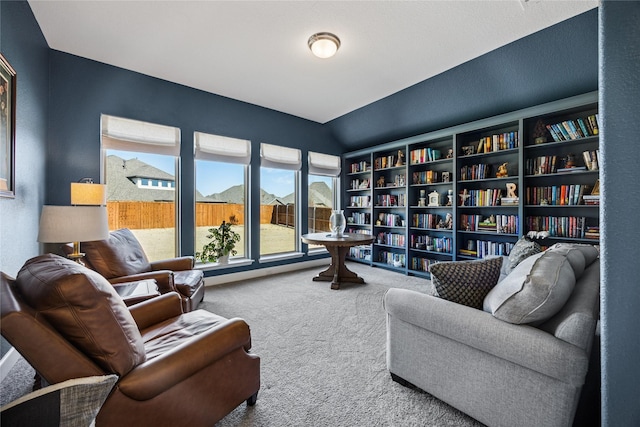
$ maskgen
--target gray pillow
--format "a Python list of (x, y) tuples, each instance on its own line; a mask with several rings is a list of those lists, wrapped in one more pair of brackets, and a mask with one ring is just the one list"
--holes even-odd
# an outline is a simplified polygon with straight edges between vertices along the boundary
[(515, 244), (511, 250), (509, 254), (509, 265), (506, 272), (511, 272), (519, 264), (525, 259), (535, 254), (542, 252), (542, 250), (539, 244), (533, 241), (529, 240), (523, 235)]
[(441, 298), (478, 309), (482, 309), (483, 300), (487, 294), (496, 284), (499, 278), (503, 259), (501, 257), (473, 261), (443, 262), (431, 265), (429, 270), (431, 274), (432, 281), (436, 289), (438, 294)]
[(549, 251), (528, 257), (523, 261), (503, 280), (494, 287), (487, 295), (484, 300), (483, 309), (499, 319), (514, 324), (537, 323), (548, 319), (557, 313), (566, 303), (574, 289), (576, 280), (574, 271), (565, 255)]
[(585, 258), (582, 251), (577, 248), (572, 244), (568, 243), (557, 243), (546, 250), (561, 254), (565, 256), (569, 262), (573, 269), (577, 280), (581, 277), (584, 271), (585, 267)]

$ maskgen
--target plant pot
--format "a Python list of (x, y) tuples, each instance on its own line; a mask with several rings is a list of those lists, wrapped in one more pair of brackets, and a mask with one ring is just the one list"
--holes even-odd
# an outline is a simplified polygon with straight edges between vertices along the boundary
[(218, 263), (224, 265), (228, 264), (229, 262), (229, 255), (225, 255), (218, 258)]

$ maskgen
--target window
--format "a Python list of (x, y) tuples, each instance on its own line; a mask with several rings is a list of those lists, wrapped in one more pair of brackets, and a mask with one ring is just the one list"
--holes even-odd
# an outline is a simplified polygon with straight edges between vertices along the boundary
[(195, 233), (195, 251), (199, 253), (208, 241), (206, 237), (209, 228), (218, 227), (224, 221), (232, 225), (232, 230), (240, 234), (241, 240), (235, 246), (238, 257), (248, 257), (247, 245), (249, 233), (249, 228), (246, 221), (248, 209), (248, 167), (251, 157), (251, 141), (203, 133), (195, 132), (194, 136), (195, 142), (196, 203), (195, 216), (196, 229)]
[(140, 242), (146, 254), (151, 261), (174, 257), (178, 252), (178, 236), (177, 229), (179, 210), (176, 203), (178, 199), (175, 186), (168, 188), (160, 188), (158, 184), (162, 182), (174, 182), (178, 178), (180, 142), (180, 130), (177, 128), (111, 116), (103, 115), (101, 119), (101, 141), (104, 166), (104, 181), (107, 185), (107, 206), (109, 218), (109, 230), (129, 228)]
[(298, 251), (299, 243), (299, 214), (298, 209), (299, 203), (299, 171), (301, 167), (301, 150), (261, 143), (261, 152), (260, 182), (261, 188), (260, 225), (260, 256), (279, 254)]
[[(337, 186), (340, 173), (340, 157), (336, 156), (313, 152), (308, 152), (309, 171), (308, 180), (308, 233), (330, 231), (329, 224), (329, 218), (332, 210), (339, 206)], [(320, 250), (325, 250), (325, 247), (321, 245), (309, 245), (309, 251)]]

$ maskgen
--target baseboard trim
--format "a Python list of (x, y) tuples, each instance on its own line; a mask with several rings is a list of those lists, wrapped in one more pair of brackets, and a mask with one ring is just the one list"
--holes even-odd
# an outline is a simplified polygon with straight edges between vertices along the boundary
[(19, 359), (20, 355), (15, 348), (10, 348), (0, 361), (0, 382), (4, 381), (8, 374), (11, 369)]
[(317, 267), (326, 266), (331, 262), (330, 258), (325, 257), (314, 260), (276, 266), (272, 267), (262, 268), (239, 272), (207, 277), (205, 279), (205, 286), (214, 286), (243, 280), (247, 280), (259, 278), (275, 274)]

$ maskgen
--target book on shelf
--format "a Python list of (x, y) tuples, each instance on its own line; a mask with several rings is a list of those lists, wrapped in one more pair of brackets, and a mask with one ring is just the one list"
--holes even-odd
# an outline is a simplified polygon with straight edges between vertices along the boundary
[(584, 163), (587, 169), (587, 170), (594, 171), (599, 169), (599, 164), (598, 160), (599, 150), (588, 150), (583, 152), (583, 157)]
[(579, 118), (563, 121), (559, 123), (545, 125), (548, 130), (555, 142), (559, 142), (572, 140), (599, 135), (598, 116), (599, 115), (595, 114), (583, 118)]
[(441, 157), (441, 151), (437, 149), (429, 148), (421, 148), (419, 149), (415, 149), (410, 152), (410, 164), (419, 164), (439, 160)]
[(518, 206), (519, 204), (519, 197), (502, 197), (500, 200), (500, 205), (503, 206)]
[(365, 172), (369, 170), (368, 163), (365, 161), (361, 161), (356, 163), (352, 163), (350, 169), (351, 173), (356, 173)]
[(561, 168), (557, 169), (557, 172), (560, 173), (569, 173), (582, 172), (587, 170), (588, 169), (584, 166), (575, 166), (573, 167), (565, 168)]
[(599, 231), (599, 227), (597, 226), (590, 226), (588, 227), (587, 227), (584, 234), (584, 238), (598, 240), (600, 237)]
[(583, 195), (584, 204), (587, 205), (599, 205), (600, 196), (598, 195)]
[[(475, 151), (476, 154), (487, 153), (510, 149), (517, 148), (519, 143), (517, 130), (516, 131), (494, 134), (490, 136), (482, 137), (477, 143), (477, 148)], [(467, 150), (463, 150), (465, 153)]]
[(576, 217), (534, 216), (528, 216), (525, 221), (527, 232), (532, 231), (548, 231), (551, 237), (580, 238), (584, 238), (585, 234), (585, 217)]
[(553, 206), (566, 205), (570, 206), (575, 205), (579, 205), (585, 203), (584, 196), (590, 187), (583, 184), (569, 184), (567, 185), (558, 185), (539, 187), (527, 187), (525, 191), (525, 200), (527, 205), (549, 205)]

